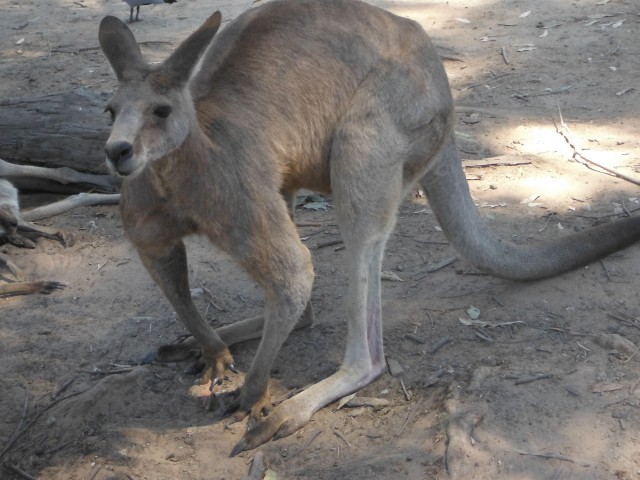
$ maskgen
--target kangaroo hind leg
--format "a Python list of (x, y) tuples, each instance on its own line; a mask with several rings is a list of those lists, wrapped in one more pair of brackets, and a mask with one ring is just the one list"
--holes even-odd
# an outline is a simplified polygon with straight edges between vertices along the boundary
[(361, 114), (337, 129), (331, 151), (331, 174), (333, 197), (338, 221), (346, 248), (346, 260), (349, 284), (346, 296), (346, 309), (348, 328), (344, 359), (339, 371), (279, 405), (266, 418), (250, 423), (244, 438), (233, 448), (232, 455), (257, 446), (271, 439), (287, 436), (305, 425), (316, 411), (330, 403), (365, 386), (384, 371), (380, 285), (380, 274), (386, 240), (394, 226), (397, 207), (405, 191), (400, 147), (391, 122), (376, 116), (374, 122), (369, 124), (371, 116)]

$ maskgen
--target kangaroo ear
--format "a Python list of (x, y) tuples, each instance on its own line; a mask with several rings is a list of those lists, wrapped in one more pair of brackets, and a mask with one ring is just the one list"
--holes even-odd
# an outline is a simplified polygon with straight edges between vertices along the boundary
[(218, 30), (221, 23), (221, 13), (217, 11), (207, 19), (203, 25), (202, 25), (181, 44), (162, 65), (161, 69), (163, 73), (169, 75), (176, 83), (185, 83), (189, 78), (195, 66)]
[(137, 72), (144, 70), (145, 66), (140, 49), (131, 31), (122, 21), (115, 17), (111, 16), (106, 16), (101, 22), (99, 28), (99, 43), (105, 55), (115, 72), (117, 79), (122, 82), (128, 72)]

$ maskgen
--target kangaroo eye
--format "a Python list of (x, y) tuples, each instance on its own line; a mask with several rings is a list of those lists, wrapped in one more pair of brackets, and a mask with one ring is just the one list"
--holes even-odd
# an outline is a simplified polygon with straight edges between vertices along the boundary
[(172, 111), (172, 110), (171, 106), (167, 105), (161, 105), (154, 108), (153, 114), (158, 117), (164, 119), (168, 117)]

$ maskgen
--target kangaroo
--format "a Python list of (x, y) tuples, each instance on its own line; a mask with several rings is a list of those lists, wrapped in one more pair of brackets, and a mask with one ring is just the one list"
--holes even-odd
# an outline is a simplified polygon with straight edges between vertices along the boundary
[[(39, 230), (24, 223), (21, 218), (19, 208), (18, 193), (14, 186), (6, 180), (0, 178), (0, 242), (8, 241), (19, 246), (34, 247), (32, 240), (39, 236), (60, 240), (57, 236)], [(19, 281), (0, 285), (0, 298), (4, 297), (39, 293), (48, 294), (57, 289), (63, 289), (65, 285), (58, 282), (47, 281), (25, 282)], [(5, 267), (15, 278), (19, 278), (23, 275), (18, 268), (8, 259), (0, 255), (0, 266)], [(19, 229), (27, 238), (22, 238), (18, 233)]]
[[(640, 240), (640, 218), (630, 218), (567, 236), (539, 246), (519, 246), (498, 237), (483, 222), (472, 201), (454, 138), (453, 102), (444, 68), (426, 32), (415, 22), (355, 0), (276, 0), (245, 12), (216, 36), (222, 16), (216, 12), (160, 65), (146, 64), (130, 30), (118, 19), (106, 16), (100, 24), (99, 41), (120, 85), (106, 107), (114, 122), (105, 149), (109, 166), (123, 177), (121, 212), (125, 230), (152, 278), (156, 281), (201, 349), (213, 385), (220, 382), (227, 368), (234, 370), (228, 345), (262, 334), (260, 344), (240, 390), (225, 409), (240, 418), (248, 413), (247, 431), (231, 451), (232, 455), (297, 431), (322, 407), (369, 384), (384, 371), (380, 283), (381, 266), (386, 240), (394, 227), (398, 206), (418, 181), (448, 238), (471, 262), (490, 274), (513, 280), (534, 280), (571, 270)], [(313, 271), (309, 250), (300, 241), (284, 200), (299, 188), (331, 193), (346, 250), (348, 326), (344, 359), (337, 372), (272, 409), (268, 389), (270, 369), (285, 339), (295, 327), (307, 324)], [(264, 316), (214, 330), (206, 324), (191, 301), (183, 236), (203, 233), (217, 247), (233, 256), (265, 291)]]

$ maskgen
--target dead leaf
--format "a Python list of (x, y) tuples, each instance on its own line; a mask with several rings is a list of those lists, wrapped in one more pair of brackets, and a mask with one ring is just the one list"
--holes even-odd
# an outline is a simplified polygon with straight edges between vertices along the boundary
[(380, 276), (381, 280), (388, 281), (393, 281), (402, 282), (405, 281), (398, 276), (398, 275), (391, 271), (383, 271)]
[(619, 383), (608, 383), (604, 384), (600, 384), (596, 385), (592, 388), (592, 392), (595, 393), (603, 393), (615, 391), (620, 390), (624, 388), (624, 385)]
[(534, 194), (524, 199), (519, 203), (522, 204), (529, 204), (533, 202), (539, 198), (541, 196), (538, 194)]
[(355, 397), (356, 393), (354, 393), (341, 398), (335, 410), (334, 411), (340, 410), (343, 407), (351, 400)]
[(456, 18), (457, 21), (461, 23), (467, 24), (471, 23), (471, 21), (465, 18)]
[(621, 96), (629, 92), (634, 90), (634, 88), (633, 87), (629, 87), (617, 92), (616, 95), (617, 96)]
[(390, 374), (394, 377), (401, 377), (404, 373), (404, 371), (400, 363), (396, 360), (392, 358), (387, 358), (387, 362), (389, 369)]
[(474, 320), (478, 318), (480, 315), (480, 310), (479, 308), (472, 305), (467, 309), (467, 313), (470, 318)]
[(16, 43), (16, 45), (21, 45), (25, 40), (25, 38), (23, 38), (19, 39)]
[(525, 18), (531, 14), (531, 11), (530, 10), (525, 12), (520, 15), (519, 14), (519, 18)]

